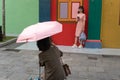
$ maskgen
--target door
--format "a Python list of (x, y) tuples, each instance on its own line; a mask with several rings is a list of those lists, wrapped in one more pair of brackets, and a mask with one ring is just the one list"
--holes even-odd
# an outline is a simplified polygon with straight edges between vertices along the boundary
[(108, 48), (120, 48), (120, 23), (119, 25), (120, 21), (120, 0), (103, 0), (102, 5), (103, 5), (102, 8), (102, 23), (101, 28), (102, 26), (101, 31), (101, 37), (103, 45), (103, 47)]

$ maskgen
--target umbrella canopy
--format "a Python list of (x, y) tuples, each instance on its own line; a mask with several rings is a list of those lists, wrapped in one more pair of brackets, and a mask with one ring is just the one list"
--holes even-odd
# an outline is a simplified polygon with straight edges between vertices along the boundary
[(27, 42), (31, 42), (46, 38), (47, 37), (54, 35), (58, 33), (62, 32), (62, 24), (56, 21), (49, 21), (47, 22), (43, 22), (39, 23), (29, 26), (23, 30), (23, 31), (19, 36), (17, 40), (17, 43)]

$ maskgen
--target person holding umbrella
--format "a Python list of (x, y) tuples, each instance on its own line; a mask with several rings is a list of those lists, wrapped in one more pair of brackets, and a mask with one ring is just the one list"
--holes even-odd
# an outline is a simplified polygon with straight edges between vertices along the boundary
[(41, 51), (40, 55), (39, 53), (39, 64), (40, 66), (44, 66), (45, 70), (45, 73), (44, 80), (64, 80), (66, 78), (64, 70), (62, 65), (60, 61), (60, 58), (62, 55), (58, 48), (54, 45), (52, 45), (52, 44), (49, 37), (45, 38), (41, 40), (38, 40), (37, 42), (37, 46), (40, 52)]
[[(62, 63), (60, 61), (61, 52), (59, 50), (55, 45), (52, 45), (52, 44), (49, 37), (51, 36), (59, 33), (62, 32), (62, 24), (56, 21), (50, 21), (46, 22), (43, 22), (31, 25), (25, 28), (18, 37), (16, 42), (18, 43), (31, 42), (35, 41), (36, 42), (37, 40), (37, 46), (39, 50), (40, 51), (41, 51), (39, 55), (39, 64), (40, 66), (44, 66), (45, 68), (45, 79), (43, 80), (64, 80), (66, 77), (64, 69)], [(38, 80), (41, 79), (40, 76)]]

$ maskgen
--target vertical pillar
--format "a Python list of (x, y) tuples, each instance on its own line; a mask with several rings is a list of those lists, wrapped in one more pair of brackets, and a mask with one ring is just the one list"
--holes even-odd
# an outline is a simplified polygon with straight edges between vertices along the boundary
[(6, 19), (5, 14), (5, 4), (6, 0), (2, 0), (2, 29), (4, 37), (6, 36), (6, 30), (5, 25), (6, 27), (6, 22), (5, 17)]
[(2, 26), (0, 26), (0, 41), (3, 41), (2, 29)]

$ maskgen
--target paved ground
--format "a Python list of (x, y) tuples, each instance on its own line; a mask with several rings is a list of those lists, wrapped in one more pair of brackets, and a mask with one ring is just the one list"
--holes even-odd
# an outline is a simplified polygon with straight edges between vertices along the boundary
[[(63, 59), (65, 63), (69, 64), (72, 72), (72, 75), (68, 77), (68, 80), (120, 80), (120, 57), (118, 56), (106, 56), (91, 54), (93, 55), (88, 54), (84, 54), (68, 53), (64, 53), (64, 55)], [(37, 56), (39, 52), (37, 51), (24, 50), (20, 51), (18, 50), (6, 50), (5, 48), (1, 48), (0, 51), (0, 80), (28, 80), (31, 76), (33, 77), (38, 76), (38, 56)]]
[[(95, 48), (85, 48), (81, 49), (77, 48), (73, 48), (70, 46), (65, 46), (59, 45), (61, 46), (58, 46), (61, 51), (68, 53), (70, 52), (74, 53), (78, 53), (79, 55), (79, 53), (90, 54), (94, 54), (107, 55), (115, 55), (120, 56), (120, 49), (106, 48), (99, 49)], [(18, 49), (22, 49), (25, 50), (23, 49), (28, 50), (38, 50), (38, 49), (35, 42), (30, 42), (32, 43), (27, 43), (22, 45), (16, 48)]]
[(32, 76), (33, 77), (38, 75), (38, 56), (37, 58), (38, 52), (30, 51), (16, 51), (18, 50), (14, 51), (10, 51), (12, 50), (6, 51), (5, 49), (1, 49), (0, 52), (0, 78), (1, 78), (0, 80), (2, 80), (3, 77), (3, 79), (12, 80), (28, 80), (28, 78)]

